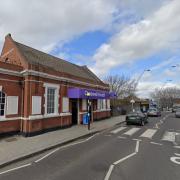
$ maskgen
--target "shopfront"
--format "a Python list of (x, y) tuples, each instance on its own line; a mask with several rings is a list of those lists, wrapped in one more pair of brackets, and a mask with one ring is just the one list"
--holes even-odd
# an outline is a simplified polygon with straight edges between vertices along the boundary
[(79, 66), (29, 47), (13, 40), (10, 34), (5, 37), (5, 41), (0, 59), (0, 134), (12, 132), (21, 132), (23, 135), (28, 136), (35, 135), (39, 133), (60, 128), (71, 127), (72, 125), (81, 124), (84, 113), (90, 113), (91, 121), (98, 120), (110, 117), (110, 98), (114, 96), (109, 91), (109, 86), (103, 82), (92, 72), (85, 66)]

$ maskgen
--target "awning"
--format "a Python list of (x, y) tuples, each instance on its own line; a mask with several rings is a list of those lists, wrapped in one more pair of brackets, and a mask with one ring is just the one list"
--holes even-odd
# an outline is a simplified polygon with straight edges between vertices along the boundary
[(74, 88), (69, 88), (68, 91), (68, 97), (71, 98), (89, 99), (105, 99), (114, 98), (116, 97), (115, 93), (106, 91), (101, 91), (92, 89), (88, 89)]

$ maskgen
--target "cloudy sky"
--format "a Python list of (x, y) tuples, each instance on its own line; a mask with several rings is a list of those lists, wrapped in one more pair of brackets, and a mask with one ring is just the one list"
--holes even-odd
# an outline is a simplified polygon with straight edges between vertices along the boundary
[[(0, 50), (2, 47), (5, 35), (11, 33), (13, 38), (18, 41), (69, 61), (81, 65), (86, 65), (98, 75), (102, 78), (110, 74), (122, 74), (134, 78), (138, 78), (145, 69), (151, 69), (151, 72), (145, 72), (140, 81), (138, 87), (138, 95), (144, 97), (148, 96), (153, 89), (159, 87), (176, 86), (180, 86), (180, 66), (173, 68), (170, 66), (180, 64), (180, 1), (178, 0), (86, 0), (29, 0), (28, 2), (23, 0), (1, 0), (0, 13)], [(173, 80), (170, 82), (167, 80)]]

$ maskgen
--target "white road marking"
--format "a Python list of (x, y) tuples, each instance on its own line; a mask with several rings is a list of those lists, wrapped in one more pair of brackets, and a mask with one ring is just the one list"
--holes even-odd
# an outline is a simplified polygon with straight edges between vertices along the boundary
[(178, 153), (173, 153), (177, 156), (180, 156), (180, 154)]
[(163, 136), (162, 140), (165, 141), (175, 142), (175, 137), (176, 133), (174, 132), (169, 132), (167, 130)]
[(136, 155), (138, 153), (139, 149), (139, 145), (140, 141), (138, 140), (136, 143), (135, 152), (131, 154), (130, 154), (127, 156), (126, 156), (123, 158), (117, 161), (116, 161), (111, 165), (110, 166), (108, 171), (104, 179), (105, 180), (109, 180), (113, 170), (114, 166), (126, 160), (131, 157)]
[(131, 154), (113, 163), (115, 165), (119, 164), (120, 163), (133, 156), (136, 155), (136, 152), (135, 152)]
[(126, 139), (126, 137), (120, 136), (119, 136), (116, 138), (122, 139)]
[(158, 145), (162, 146), (164, 144), (154, 142), (150, 142), (151, 144)]
[(180, 146), (174, 146), (174, 148), (176, 148), (180, 149)]
[(139, 128), (133, 128), (124, 133), (125, 135), (129, 135), (130, 136), (134, 134), (141, 129)]
[(111, 165), (104, 179), (105, 180), (109, 180), (111, 174), (114, 167), (114, 165)]
[(113, 134), (115, 134), (127, 128), (128, 127), (121, 127), (112, 131), (110, 132)]
[(180, 157), (171, 157), (170, 160), (176, 164), (180, 165)]
[(143, 141), (140, 139), (133, 139), (131, 140), (138, 141)]
[(155, 134), (157, 130), (155, 129), (147, 129), (140, 137), (152, 138), (154, 134)]
[(37, 163), (46, 158), (57, 151), (61, 149), (59, 148), (58, 148), (54, 150), (44, 156), (39, 159), (34, 162)]
[(137, 141), (136, 144), (135, 152), (138, 153), (139, 149), (139, 147), (140, 141)]
[(0, 172), (0, 175), (10, 172), (20, 169), (33, 165), (30, 163), (28, 164), (24, 164), (26, 165), (19, 166), (15, 168), (10, 169), (2, 172)]

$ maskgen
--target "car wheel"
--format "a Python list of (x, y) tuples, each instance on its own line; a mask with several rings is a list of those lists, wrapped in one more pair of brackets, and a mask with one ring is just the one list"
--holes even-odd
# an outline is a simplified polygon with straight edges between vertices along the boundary
[(141, 126), (144, 126), (145, 124), (143, 120), (141, 122)]

